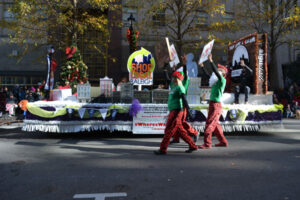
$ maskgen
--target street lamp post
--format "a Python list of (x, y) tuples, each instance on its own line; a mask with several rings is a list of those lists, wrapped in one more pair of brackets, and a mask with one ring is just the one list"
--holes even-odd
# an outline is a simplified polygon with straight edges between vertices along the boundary
[(130, 54), (133, 53), (134, 49), (132, 42), (133, 27), (132, 24), (133, 26), (133, 21), (135, 21), (135, 17), (134, 19), (132, 12), (127, 20), (130, 21), (130, 27), (129, 28), (130, 32), (131, 40), (129, 44), (130, 48)]

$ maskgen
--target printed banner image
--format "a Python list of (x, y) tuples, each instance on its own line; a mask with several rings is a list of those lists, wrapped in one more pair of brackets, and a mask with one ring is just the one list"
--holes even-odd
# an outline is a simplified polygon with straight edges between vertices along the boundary
[(136, 117), (133, 118), (133, 133), (148, 134), (163, 134), (165, 129), (166, 122), (169, 112), (167, 106), (164, 105), (160, 106), (156, 105), (150, 106), (152, 105), (143, 106), (144, 110), (139, 112)]

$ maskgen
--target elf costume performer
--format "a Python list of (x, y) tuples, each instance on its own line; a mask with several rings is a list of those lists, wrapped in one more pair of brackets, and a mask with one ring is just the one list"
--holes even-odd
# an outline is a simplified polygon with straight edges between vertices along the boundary
[(187, 109), (188, 114), (189, 112), (189, 107), (185, 97), (185, 89), (183, 85), (182, 86), (183, 75), (179, 72), (175, 71), (172, 75), (172, 82), (170, 83), (170, 87), (171, 89), (169, 93), (168, 102), (168, 107), (170, 114), (169, 112), (168, 119), (166, 125), (164, 136), (160, 146), (160, 149), (156, 151), (153, 152), (158, 155), (162, 155), (167, 153), (167, 149), (171, 138), (177, 131), (180, 133), (180, 137), (187, 143), (189, 144), (189, 149), (184, 152), (189, 153), (190, 153), (198, 149), (198, 147), (193, 141), (184, 128), (182, 122), (183, 117), (184, 113), (183, 108), (183, 104)]
[[(187, 110), (184, 106), (184, 112), (182, 122), (184, 128), (193, 139), (195, 143), (198, 139), (198, 131), (193, 128), (186, 120), (187, 114)], [(179, 66), (180, 68), (176, 70), (178, 71), (182, 71), (183, 69), (183, 75), (184, 77), (182, 83), (185, 89), (185, 95), (187, 95), (187, 91), (189, 86), (189, 78), (187, 73), (186, 60), (186, 54), (183, 58), (182, 56), (184, 64)], [(170, 144), (179, 143), (180, 141), (179, 142), (180, 137), (180, 133), (178, 132), (176, 132), (173, 136), (173, 140), (171, 140)], [(166, 73), (165, 75), (168, 80), (168, 76)]]
[[(219, 122), (219, 119), (222, 113), (221, 97), (222, 97), (226, 84), (226, 79), (227, 68), (221, 65), (218, 65), (218, 70), (212, 59), (212, 55), (210, 53), (209, 57), (210, 65), (214, 73), (212, 75), (209, 81), (209, 85), (211, 86), (211, 92), (210, 99), (208, 116), (206, 120), (205, 130), (204, 135), (204, 144), (198, 147), (202, 149), (207, 149), (211, 148), (212, 144), (211, 140), (212, 136), (213, 132), (219, 141), (220, 142), (214, 146), (219, 147), (227, 147), (228, 143), (223, 133), (222, 127)], [(203, 65), (201, 62), (200, 66), (203, 67)]]

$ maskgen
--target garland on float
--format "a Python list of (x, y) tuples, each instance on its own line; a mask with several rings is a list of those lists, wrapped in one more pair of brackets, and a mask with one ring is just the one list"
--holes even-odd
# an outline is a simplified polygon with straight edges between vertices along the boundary
[[(74, 117), (75, 116), (79, 117), (79, 109), (84, 109), (84, 110), (82, 118), (92, 118), (90, 117), (98, 118), (102, 118), (102, 116), (100, 112), (99, 111), (100, 108), (85, 108), (80, 106), (68, 105), (64, 106), (63, 108), (59, 108), (55, 111), (49, 111), (42, 108), (37, 105), (30, 103), (29, 104), (27, 100), (22, 100), (19, 105), (23, 109), (21, 110), (28, 111), (34, 115), (42, 118), (49, 119), (65, 115), (71, 110), (71, 113), (74, 113)], [(129, 106), (121, 105), (112, 105), (107, 108), (106, 115), (106, 117), (109, 117), (115, 111), (118, 113), (124, 114), (125, 113), (129, 113)], [(89, 110), (93, 110), (91, 117), (87, 111), (89, 111)]]

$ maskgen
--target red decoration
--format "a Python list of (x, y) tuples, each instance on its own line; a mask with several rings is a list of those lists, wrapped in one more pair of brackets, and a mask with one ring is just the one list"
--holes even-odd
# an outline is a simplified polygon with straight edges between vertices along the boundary
[(72, 56), (73, 58), (73, 54), (76, 52), (76, 48), (75, 47), (69, 48), (71, 47), (67, 47), (65, 51), (66, 55), (67, 55), (67, 59), (71, 58)]
[(129, 44), (130, 44), (132, 45), (134, 50), (136, 50), (138, 37), (139, 37), (139, 33), (138, 31), (134, 31), (133, 29), (132, 33), (129, 28), (127, 31), (127, 32), (126, 36), (128, 40)]
[(73, 79), (78, 79), (79, 74), (75, 69), (71, 74), (72, 77), (69, 79), (68, 78), (69, 82), (73, 82), (75, 80)]
[(70, 87), (70, 85), (65, 85), (67, 86), (58, 86), (58, 89), (69, 89)]
[(128, 40), (129, 44), (131, 41), (131, 32), (129, 28), (127, 31), (127, 32), (126, 36)]
[(54, 71), (56, 70), (57, 64), (56, 60), (54, 59), (52, 59), (51, 64), (51, 71), (55, 72)]

